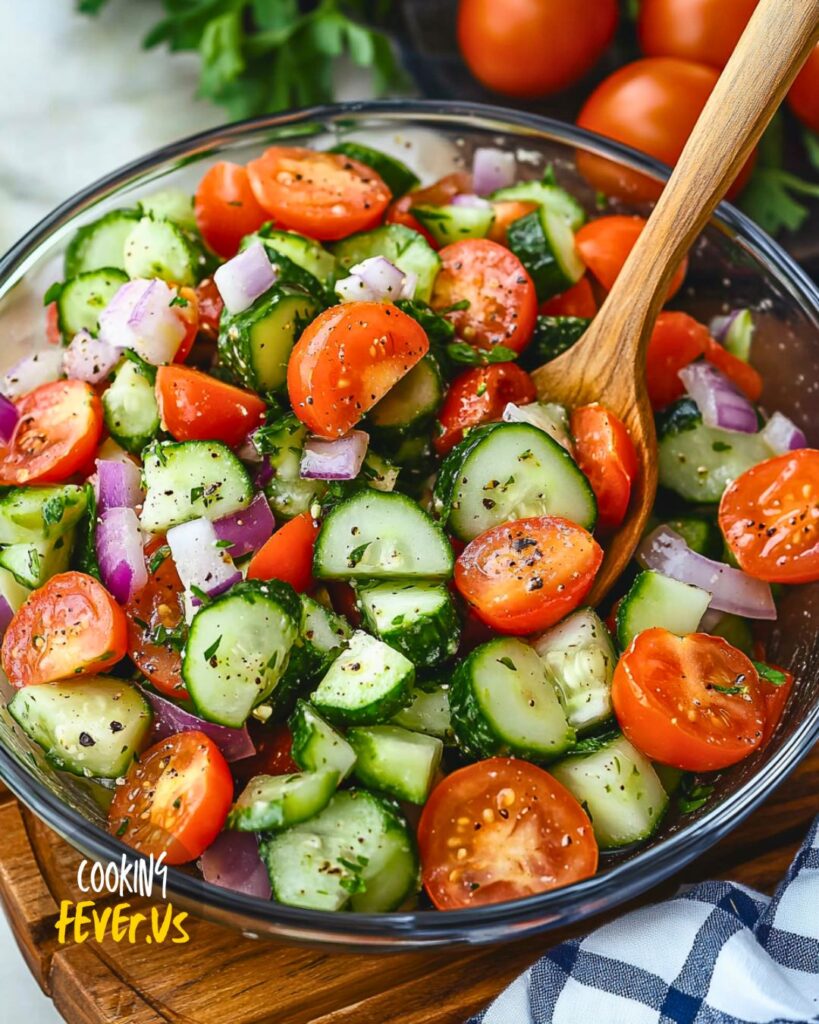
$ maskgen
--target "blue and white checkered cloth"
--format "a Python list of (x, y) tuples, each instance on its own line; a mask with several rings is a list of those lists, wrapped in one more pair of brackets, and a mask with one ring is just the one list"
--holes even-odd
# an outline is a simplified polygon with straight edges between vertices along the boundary
[(469, 1024), (785, 1024), (819, 1022), (819, 818), (773, 898), (731, 882), (704, 882), (661, 904), (641, 908), (603, 926), (586, 936), (557, 945), (502, 993), (485, 1011), (470, 1020)]

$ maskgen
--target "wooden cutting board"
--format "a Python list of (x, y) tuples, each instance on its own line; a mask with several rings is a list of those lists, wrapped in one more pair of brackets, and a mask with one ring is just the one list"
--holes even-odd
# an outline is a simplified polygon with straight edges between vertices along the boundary
[[(576, 928), (500, 947), (391, 955), (345, 954), (250, 940), (231, 930), (198, 920), (185, 922), (191, 937), (186, 945), (116, 944), (112, 941), (59, 945), (54, 927), (61, 899), (82, 899), (75, 882), (80, 856), (0, 787), (0, 895), (18, 943), (35, 978), (69, 1024), (346, 1024), (458, 1024), (494, 997), (513, 978), (559, 940), (586, 930), (601, 917)], [(819, 812), (819, 746), (747, 822), (670, 882), (648, 893), (639, 903), (663, 898), (683, 882), (727, 876), (770, 893), (784, 873), (812, 818)]]

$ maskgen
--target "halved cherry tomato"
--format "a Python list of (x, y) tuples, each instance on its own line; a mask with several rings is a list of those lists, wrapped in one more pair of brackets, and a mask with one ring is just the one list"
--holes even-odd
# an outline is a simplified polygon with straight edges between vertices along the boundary
[(456, 195), (473, 191), (471, 175), (463, 170), (445, 176), (431, 185), (411, 192), (393, 202), (386, 213), (385, 222), (399, 224), (409, 227), (423, 235), (433, 248), (438, 249), (439, 245), (430, 233), (420, 223), (409, 210), (414, 205), (431, 205), (436, 206), (447, 205)]
[(20, 416), (14, 435), (9, 445), (0, 445), (0, 485), (18, 485), (41, 483), (60, 483), (89, 464), (95, 453), (102, 433), (103, 419), (101, 401), (92, 386), (82, 381), (68, 380), (44, 384), (21, 398), (15, 403)]
[(819, 133), (819, 43), (812, 51), (802, 69), (792, 85), (787, 98), (789, 106), (793, 112), (805, 126), (815, 133)]
[(521, 200), (495, 200), (492, 205), (495, 216), (487, 237), (491, 240), (503, 245), (507, 245), (507, 230), (510, 224), (538, 208), (538, 204), (533, 202)]
[(46, 315), (46, 338), (49, 343), (57, 345), (61, 343), (62, 338), (59, 325), (57, 306), (57, 302), (50, 302), (46, 308), (45, 317)]
[(777, 456), (756, 465), (735, 479), (724, 492), (719, 507), (719, 524), (728, 546), (742, 569), (754, 577), (771, 582), (796, 584), (819, 580), (819, 450), (805, 448)]
[(733, 354), (709, 336), (707, 340), (705, 351), (705, 359), (717, 368), (726, 376), (752, 401), (757, 402), (761, 396), (763, 388), (763, 378), (756, 369)]
[(272, 147), (246, 166), (250, 183), (259, 204), (283, 226), (321, 240), (337, 240), (353, 233), (374, 227), (379, 223), (391, 200), (390, 190), (373, 169), (347, 156), (297, 147)]
[(707, 328), (684, 312), (662, 312), (658, 317), (649, 343), (646, 359), (646, 381), (649, 398), (654, 409), (660, 409), (682, 397), (686, 389), (678, 375), (679, 371), (704, 354), (710, 340)]
[(612, 696), (616, 716), (625, 735), (649, 758), (687, 771), (709, 771), (724, 768), (745, 758), (762, 743), (765, 720), (765, 704), (760, 691), (758, 675), (752, 661), (722, 638), (699, 633), (681, 637), (657, 627), (639, 633), (618, 663), (614, 674)]
[(774, 665), (766, 666), (783, 677), (782, 682), (775, 683), (765, 678), (764, 674), (760, 674), (760, 689), (765, 705), (765, 723), (763, 734), (762, 745), (766, 744), (775, 732), (780, 721), (794, 684), (794, 675), (787, 670)]
[(262, 725), (252, 719), (247, 724), (256, 749), (255, 754), (232, 763), (233, 774), (240, 783), (246, 783), (257, 775), (283, 775), (299, 773), (300, 769), (292, 757), (292, 735), (288, 727), (283, 722), (272, 726)]
[(212, 278), (205, 278), (197, 286), (195, 290), (199, 314), (200, 326), (200, 331), (209, 338), (214, 339), (218, 336), (221, 316), (224, 304), (220, 294)]
[(277, 579), (288, 583), (298, 592), (305, 592), (313, 587), (312, 567), (314, 547), (320, 526), (307, 511), (296, 516), (277, 530), (251, 559), (246, 576), (250, 579)]
[(210, 168), (201, 179), (196, 192), (194, 204), (196, 222), (203, 239), (209, 248), (222, 258), (230, 258), (236, 254), (242, 238), (254, 232), (270, 219), (268, 212), (260, 205), (255, 196), (245, 167), (228, 161), (221, 161)]
[(200, 318), (197, 292), (192, 288), (185, 286), (179, 289), (179, 297), (185, 304), (178, 304), (174, 307), (174, 311), (185, 327), (186, 332), (180, 344), (174, 357), (174, 363), (183, 363), (189, 354), (196, 340), (200, 327)]
[(117, 786), (109, 811), (108, 831), (145, 856), (165, 854), (165, 863), (177, 866), (197, 859), (222, 830), (233, 799), (234, 785), (229, 766), (216, 744), (204, 732), (191, 731), (176, 734), (152, 746), (133, 763), (122, 783)]
[(596, 497), (598, 506), (598, 526), (604, 529), (613, 529), (621, 524), (627, 511), (632, 485), (637, 475), (638, 467), (634, 445), (625, 426), (619, 418), (598, 404), (575, 408), (571, 413), (570, 425), (575, 441), (575, 457), (580, 468), (587, 477)]
[[(588, 269), (606, 290), (610, 291), (617, 277), (646, 223), (644, 218), (636, 216), (612, 215), (591, 221), (580, 228), (575, 237), (576, 248)], [(687, 258), (677, 270), (669, 287), (666, 298), (670, 299), (682, 285), (687, 269)]]
[(510, 402), (523, 405), (533, 402), (536, 397), (536, 390), (530, 375), (513, 362), (477, 367), (466, 371), (452, 381), (438, 415), (440, 433), (432, 439), (437, 453), (442, 456), (449, 452), (464, 436), (466, 430), (484, 423), (500, 420), (506, 404)]
[[(175, 699), (182, 699), (188, 696), (181, 677), (181, 644), (168, 639), (161, 643), (156, 642), (159, 635), (175, 631), (185, 617), (184, 589), (172, 557), (164, 557), (151, 574), (145, 587), (134, 596), (125, 608), (128, 624), (128, 654), (138, 668), (160, 692)], [(150, 559), (164, 544), (164, 538), (155, 538), (146, 549), (146, 556)]]
[(590, 819), (573, 795), (549, 773), (521, 759), (492, 758), (466, 766), (449, 774), (434, 788), (422, 812), (418, 830), (423, 885), (438, 910), (452, 910), (522, 898), (577, 882), (594, 874), (598, 863), (598, 849)]
[(707, 64), (720, 69), (725, 66), (757, 5), (758, 0), (642, 0), (639, 11), (638, 32), (640, 46), (645, 56), (670, 56)]
[(327, 309), (310, 323), (293, 349), (288, 366), (287, 380), (290, 399), (294, 411), (313, 433), (330, 438), (343, 436), (428, 352), (429, 342), (425, 332), (415, 320), (393, 305), (379, 302), (350, 302)]
[(540, 306), (540, 311), (543, 315), (552, 316), (566, 316), (586, 318), (592, 319), (596, 314), (598, 307), (588, 276), (584, 275), (578, 282), (566, 291), (548, 300)]
[[(440, 253), (442, 267), (436, 278), (431, 301), (432, 307), (452, 322), (459, 336), (474, 347), (486, 349), (499, 344), (518, 352), (522, 351), (531, 339), (537, 316), (537, 302), (534, 284), (518, 258), (505, 247), (486, 239), (468, 239), (446, 246)], [(452, 309), (460, 303), (467, 303), (466, 308)]]
[(577, 607), (590, 590), (603, 558), (602, 549), (585, 529), (561, 517), (540, 516), (522, 519), (492, 528), (470, 542), (455, 562), (454, 578), (457, 588), (485, 623), (504, 634), (524, 635), (548, 628)]
[(12, 685), (18, 688), (102, 672), (123, 658), (127, 649), (127, 624), (124, 612), (102, 584), (92, 577), (83, 573), (70, 571), (54, 576), (32, 593), (11, 620), (4, 637), (2, 647), (2, 665)]
[(163, 366), (158, 369), (156, 377), (156, 394), (163, 426), (177, 442), (204, 439), (220, 440), (231, 447), (237, 447), (264, 418), (266, 407), (262, 399), (252, 393), (226, 383), (198, 370), (179, 366)]

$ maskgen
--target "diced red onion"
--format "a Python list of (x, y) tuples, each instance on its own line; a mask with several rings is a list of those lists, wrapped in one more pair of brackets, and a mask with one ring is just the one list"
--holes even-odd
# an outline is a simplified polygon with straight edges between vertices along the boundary
[(516, 161), (514, 153), (490, 147), (480, 147), (475, 150), (473, 158), (473, 184), (476, 192), (483, 195), (490, 193), (513, 184), (516, 176)]
[(258, 493), (247, 508), (213, 521), (214, 532), (220, 542), (230, 541), (230, 547), (223, 549), (229, 552), (232, 558), (238, 558), (258, 550), (274, 532), (275, 521), (268, 502), (264, 494)]
[(458, 194), (450, 200), (451, 205), (458, 207), (481, 209), (487, 209), (491, 208), (491, 203), (484, 198), (475, 194)]
[(211, 884), (233, 891), (263, 899), (269, 900), (272, 894), (268, 874), (259, 854), (257, 836), (251, 832), (223, 831), (203, 854), (198, 862), (204, 879)]
[(269, 456), (265, 455), (260, 463), (253, 480), (255, 488), (263, 488), (267, 486), (274, 477), (274, 471)]
[(522, 423), (527, 423), (534, 426), (548, 434), (572, 455), (574, 448), (569, 431), (568, 417), (565, 408), (555, 403), (533, 402), (527, 405), (520, 406), (509, 402), (504, 409), (502, 416), (503, 422)]
[(99, 316), (99, 337), (113, 347), (130, 348), (148, 362), (157, 366), (172, 362), (187, 329), (171, 304), (178, 293), (162, 280), (135, 279), (122, 286)]
[(728, 351), (747, 362), (750, 356), (751, 345), (755, 328), (752, 314), (749, 309), (733, 309), (728, 315), (714, 317), (709, 324), (709, 331), (714, 338), (725, 346)]
[(220, 749), (228, 762), (234, 762), (253, 755), (256, 751), (246, 726), (236, 729), (205, 721), (172, 701), (149, 690), (143, 689), (144, 694), (151, 704), (154, 713), (153, 728), (153, 738), (157, 742), (179, 733), (190, 731), (201, 731), (210, 737)]
[(352, 480), (358, 475), (367, 452), (370, 437), (363, 431), (353, 430), (343, 437), (332, 441), (314, 437), (309, 438), (306, 442), (302, 454), (300, 468), (300, 476), (305, 479), (332, 480)]
[(277, 269), (272, 265), (264, 247), (260, 242), (256, 242), (219, 267), (214, 273), (213, 278), (225, 306), (229, 313), (236, 314), (245, 310), (275, 283), (278, 275)]
[(9, 399), (0, 394), (0, 442), (7, 445), (11, 440), (14, 434), (19, 418), (19, 413), (17, 407)]
[(108, 341), (92, 337), (88, 331), (82, 330), (75, 335), (63, 356), (63, 371), (68, 378), (95, 384), (107, 378), (121, 357), (122, 349), (111, 345)]
[(775, 454), (783, 454), (790, 451), (807, 447), (807, 440), (804, 432), (782, 413), (775, 411), (760, 432), (762, 438)]
[(678, 375), (685, 385), (687, 393), (695, 402), (702, 416), (703, 422), (706, 426), (744, 433), (756, 433), (758, 424), (757, 415), (753, 405), (749, 401), (722, 373), (708, 362), (700, 361), (691, 364), (680, 370)]
[(14, 611), (5, 597), (0, 594), (0, 640), (3, 637), (14, 615)]
[[(167, 531), (166, 539), (183, 585), (190, 591), (195, 587), (212, 597), (222, 593), (241, 580), (241, 573), (236, 569), (231, 556), (225, 548), (219, 546), (219, 538), (212, 522), (204, 518), (198, 518), (173, 527)], [(191, 603), (197, 607), (201, 602), (194, 596)]]
[(637, 549), (636, 558), (645, 568), (652, 569), (681, 582), (697, 586), (711, 594), (710, 608), (754, 619), (774, 620), (777, 616), (770, 585), (726, 564), (709, 559), (690, 549), (681, 536), (666, 526), (660, 526), (645, 538)]
[(731, 310), (728, 314), (715, 316), (709, 322), (708, 329), (711, 337), (723, 344), (731, 326), (737, 317), (744, 311), (736, 308)]
[(103, 514), (110, 509), (121, 508), (133, 508), (142, 503), (144, 496), (141, 484), (141, 473), (139, 468), (133, 461), (105, 460), (97, 460), (97, 479), (96, 490), (99, 514)]
[(5, 396), (13, 399), (27, 394), (43, 384), (58, 380), (63, 374), (63, 349), (51, 347), (33, 354), (22, 359), (3, 376), (0, 388)]
[(147, 584), (148, 577), (143, 548), (143, 541), (138, 519), (133, 509), (120, 507), (108, 509), (99, 519), (96, 530), (96, 551), (103, 583), (118, 602), (124, 605)]
[(417, 274), (411, 272), (407, 273), (382, 256), (374, 256), (350, 267), (350, 276), (337, 282), (335, 288), (336, 292), (343, 301), (382, 301), (414, 298), (417, 282)]
[(254, 463), (261, 463), (263, 458), (262, 454), (260, 453), (253, 440), (253, 432), (251, 432), (236, 450), (236, 454), (243, 462)]

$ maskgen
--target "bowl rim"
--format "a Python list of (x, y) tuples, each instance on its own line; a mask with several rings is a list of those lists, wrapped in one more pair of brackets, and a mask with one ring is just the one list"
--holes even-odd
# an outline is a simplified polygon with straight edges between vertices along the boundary
[[(223, 889), (172, 868), (168, 873), (167, 899), (178, 896), (207, 915), (210, 910), (242, 915), (244, 920), (233, 925), (263, 925), (263, 934), (273, 937), (277, 928), (284, 938), (366, 945), (394, 942), (404, 948), (431, 944), (499, 941), (501, 930), (514, 939), (567, 922), (582, 903), (589, 917), (612, 903), (610, 893), (615, 889), (617, 905), (665, 879), (732, 830), (787, 777), (819, 737), (819, 700), (767, 763), (723, 801), (658, 844), (582, 882), (518, 900), (453, 911), (427, 910), (373, 914), (337, 913), (296, 908)], [(8, 278), (24, 276), (30, 260), (53, 233), (95, 202), (140, 176), (176, 159), (190, 158), (265, 130), (312, 121), (325, 125), (344, 118), (383, 118), (413, 125), (421, 117), (432, 129), (439, 120), (442, 127), (476, 127), (525, 139), (526, 135), (584, 149), (664, 180), (671, 172), (667, 166), (627, 146), (556, 119), (494, 105), (458, 101), (393, 99), (318, 105), (218, 126), (165, 145), (104, 175), (57, 206), (26, 233), (0, 259), (0, 297)], [(103, 861), (119, 861), (124, 854), (136, 861), (145, 858), (62, 801), (0, 745), (0, 778), (19, 799), (69, 843), (79, 834), (82, 848)], [(819, 327), (819, 288), (801, 267), (771, 238), (736, 208), (722, 201), (710, 222), (747, 244), (756, 259), (796, 293), (800, 303)]]

